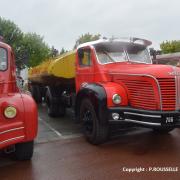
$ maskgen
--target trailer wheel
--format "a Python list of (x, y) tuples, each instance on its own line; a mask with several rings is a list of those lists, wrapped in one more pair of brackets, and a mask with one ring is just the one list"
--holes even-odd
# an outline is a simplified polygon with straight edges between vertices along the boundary
[(162, 128), (164, 127), (162, 127), (158, 127), (160, 128), (155, 128), (152, 130), (156, 133), (161, 134), (166, 134), (173, 130), (175, 128), (171, 127)]
[(61, 104), (59, 104), (58, 99), (59, 98), (52, 97), (48, 89), (46, 93), (46, 98), (45, 98), (48, 110), (48, 115), (51, 117), (57, 117), (61, 116), (61, 117), (65, 115), (66, 110), (64, 106)]
[(25, 160), (30, 160), (32, 158), (34, 146), (34, 142), (32, 141), (29, 142), (19, 143), (15, 145), (15, 149), (14, 156), (16, 160), (22, 160), (20, 161)]
[(66, 109), (64, 105), (62, 104), (60, 104), (59, 107), (59, 116), (62, 117), (65, 115), (66, 111)]
[(51, 117), (58, 117), (59, 113), (58, 112), (59, 108), (58, 110), (58, 104), (53, 102), (52, 100), (48, 95), (47, 93), (46, 96), (46, 102), (48, 110), (48, 115)]
[(32, 95), (32, 96), (36, 102), (37, 103), (41, 103), (42, 101), (42, 99), (40, 89), (38, 86), (39, 85), (31, 85), (30, 90), (30, 91)]
[(100, 120), (97, 118), (96, 113), (92, 104), (90, 100), (88, 99), (84, 99), (81, 104), (80, 109), (80, 119), (83, 123), (84, 130), (84, 134), (88, 142), (89, 142), (96, 145), (103, 143), (106, 141), (107, 141), (108, 135), (108, 125), (101, 125)]

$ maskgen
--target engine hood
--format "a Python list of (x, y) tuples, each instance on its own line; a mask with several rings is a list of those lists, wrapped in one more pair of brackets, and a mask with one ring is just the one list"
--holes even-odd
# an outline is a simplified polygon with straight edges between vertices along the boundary
[(179, 86), (180, 82), (180, 68), (172, 66), (166, 65), (144, 64), (139, 64), (125, 63), (121, 64), (119, 63), (115, 65), (111, 64), (106, 65), (106, 71), (110, 76), (111, 81), (118, 83), (126, 89), (130, 106), (134, 108), (146, 109), (151, 110), (155, 110), (174, 111), (175, 109), (179, 109), (180, 105), (180, 100), (178, 100), (180, 96)]
[(106, 71), (110, 74), (124, 74), (143, 75), (149, 75), (153, 76), (157, 78), (169, 78), (176, 75), (180, 75), (180, 68), (179, 68), (172, 66), (168, 65), (144, 64), (134, 64), (128, 63), (120, 64), (122, 63), (118, 63), (116, 64), (109, 64), (105, 65), (105, 67)]

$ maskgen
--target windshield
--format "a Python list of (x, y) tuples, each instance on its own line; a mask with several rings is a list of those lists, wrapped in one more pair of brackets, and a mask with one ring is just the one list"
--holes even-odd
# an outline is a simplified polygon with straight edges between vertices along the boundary
[(101, 64), (104, 64), (116, 62), (123, 62), (128, 61), (140, 63), (147, 63), (152, 64), (152, 62), (148, 51), (146, 47), (142, 45), (131, 43), (109, 43), (105, 43), (107, 44), (96, 45), (95, 48), (98, 59)]
[(0, 71), (3, 71), (7, 69), (7, 52), (4, 48), (0, 48)]

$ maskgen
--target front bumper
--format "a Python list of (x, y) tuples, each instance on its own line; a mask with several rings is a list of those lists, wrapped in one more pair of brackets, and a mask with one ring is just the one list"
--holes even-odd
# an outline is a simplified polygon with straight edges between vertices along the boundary
[[(110, 123), (130, 123), (141, 126), (150, 127), (172, 127), (177, 128), (175, 127), (180, 127), (180, 111), (155, 111), (141, 110), (128, 107), (113, 107), (108, 109), (108, 118)], [(118, 113), (119, 115), (119, 119), (114, 120), (112, 114), (114, 113)]]

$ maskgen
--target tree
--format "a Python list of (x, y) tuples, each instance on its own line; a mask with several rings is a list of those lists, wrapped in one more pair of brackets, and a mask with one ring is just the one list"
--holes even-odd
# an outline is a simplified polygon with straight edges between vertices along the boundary
[(22, 58), (27, 59), (28, 63), (25, 63), (30, 67), (31, 67), (35, 66), (39, 64), (46, 59), (48, 59), (51, 55), (51, 50), (48, 46), (43, 40), (43, 37), (40, 36), (35, 33), (26, 33), (28, 34), (24, 34), (22, 43), (21, 48), (19, 51), (21, 52)]
[(26, 33), (28, 34), (23, 33), (17, 25), (13, 22), (9, 20), (5, 20), (5, 19), (0, 17), (0, 36), (3, 36), (4, 41), (12, 47), (15, 53), (16, 62), (17, 68), (21, 69), (24, 68), (24, 65), (31, 67), (35, 66), (39, 64), (43, 61), (51, 56), (51, 50), (45, 42), (44, 43), (43, 37), (40, 36), (35, 33)]
[(161, 43), (160, 46), (162, 50), (162, 51), (164, 54), (171, 53), (180, 52), (180, 40), (175, 40), (171, 41), (166, 41)]
[(95, 35), (89, 34), (91, 33), (87, 33), (85, 34), (80, 36), (76, 41), (74, 47), (74, 49), (76, 49), (78, 45), (82, 44), (83, 43), (92, 41), (100, 39), (101, 35), (99, 34)]
[[(5, 20), (5, 19), (0, 17), (0, 34), (3, 38), (4, 42), (5, 42), (10, 45), (13, 49), (14, 50), (16, 59), (18, 59), (18, 51), (21, 45), (21, 42), (23, 38), (23, 34), (21, 30), (20, 30), (18, 26), (9, 20)], [(19, 66), (22, 66), (22, 63), (18, 63)]]
[(65, 53), (69, 51), (67, 49), (66, 51), (63, 47), (60, 52), (60, 56), (61, 55)]

